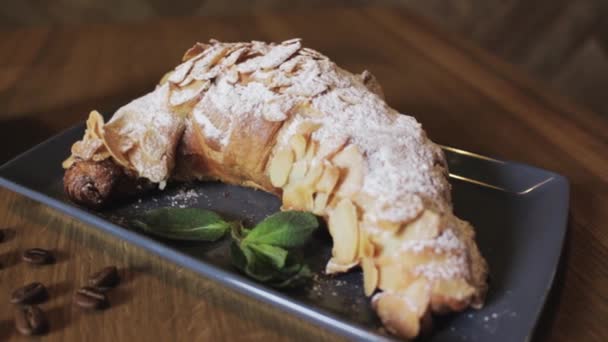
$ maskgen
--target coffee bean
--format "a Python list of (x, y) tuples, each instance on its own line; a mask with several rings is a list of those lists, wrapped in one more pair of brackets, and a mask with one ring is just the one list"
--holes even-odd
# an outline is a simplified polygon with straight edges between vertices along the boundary
[(4, 239), (5, 235), (4, 231), (0, 229), (0, 241), (1, 243)]
[(22, 256), (22, 260), (31, 264), (40, 265), (49, 264), (54, 262), (54, 258), (53, 254), (49, 251), (44, 249), (38, 248), (32, 248), (34, 249), (29, 249), (24, 252)]
[(83, 287), (75, 292), (73, 299), (75, 303), (82, 308), (87, 309), (103, 309), (110, 305), (107, 297), (104, 293), (97, 289), (92, 287)]
[(94, 287), (100, 290), (105, 291), (109, 289), (118, 285), (120, 281), (120, 279), (117, 268), (114, 266), (108, 266), (95, 273), (94, 273), (89, 276), (88, 283), (91, 287)]
[(15, 324), (16, 328), (21, 334), (26, 335), (32, 335), (41, 334), (47, 331), (48, 327), (47, 319), (43, 311), (39, 307), (35, 306), (31, 306), (22, 306), (18, 307), (16, 312), (15, 319)]
[(11, 297), (10, 302), (14, 304), (34, 304), (42, 302), (48, 298), (48, 293), (46, 287), (42, 284), (38, 282), (34, 282), (19, 288), (13, 291)]

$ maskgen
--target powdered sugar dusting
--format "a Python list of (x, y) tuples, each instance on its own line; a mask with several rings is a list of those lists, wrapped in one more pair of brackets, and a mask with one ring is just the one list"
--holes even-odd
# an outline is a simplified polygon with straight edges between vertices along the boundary
[(436, 254), (457, 251), (464, 251), (465, 246), (462, 242), (454, 233), (452, 229), (445, 229), (441, 235), (434, 239), (404, 241), (401, 246), (401, 250), (407, 252), (409, 251), (417, 253), (421, 252), (426, 249), (432, 249)]
[(199, 195), (196, 190), (192, 189), (186, 189), (182, 188), (174, 195), (169, 197), (168, 199), (171, 207), (183, 208), (187, 208), (194, 202), (198, 199)]
[(207, 89), (209, 85), (209, 81), (197, 81), (199, 82), (190, 83), (188, 86), (181, 88), (172, 91), (169, 100), (171, 106), (177, 106), (185, 103), (192, 100)]
[[(311, 137), (318, 141), (326, 157), (333, 148), (340, 148), (346, 142), (356, 145), (365, 157), (365, 171), (361, 193), (375, 200), (358, 204), (364, 207), (362, 212), (370, 214), (366, 220), (379, 221), (406, 222), (416, 217), (427, 205), (439, 211), (449, 210), (449, 186), (446, 179), (444, 165), (441, 150), (427, 138), (420, 125), (414, 118), (400, 114), (388, 106), (384, 100), (368, 89), (364, 83), (365, 77), (356, 76), (339, 68), (325, 56), (311, 49), (302, 48), (299, 38), (274, 45), (256, 41), (249, 43), (220, 43), (212, 40), (211, 45), (194, 64), (188, 77), (209, 79), (212, 83), (201, 100), (235, 122), (244, 115), (252, 115), (274, 122), (288, 120), (295, 108), (307, 108), (319, 115), (290, 120), (279, 135), (279, 144), (286, 144), (297, 130), (298, 124), (304, 121), (319, 123), (319, 127)], [(208, 111), (198, 106), (194, 112), (195, 120), (209, 137), (221, 140), (222, 145), (227, 146), (231, 127), (223, 128), (215, 127), (204, 117)], [(187, 69), (186, 65), (178, 70)]]
[(238, 66), (238, 70), (245, 73), (252, 72), (259, 69), (268, 69), (277, 67), (281, 64), (301, 48), (301, 44), (300, 40), (289, 40), (280, 45), (272, 46), (269, 52), (261, 56), (252, 59)]
[(450, 258), (442, 262), (435, 261), (420, 265), (415, 266), (413, 270), (413, 274), (419, 276), (421, 275), (430, 280), (444, 279), (457, 278), (455, 277), (464, 278), (468, 277), (468, 268), (464, 267), (467, 265), (466, 258), (461, 254)]
[(191, 59), (176, 67), (173, 73), (169, 76), (168, 81), (174, 83), (179, 83), (183, 81), (188, 73), (191, 69), (193, 65), (193, 60)]
[(214, 125), (204, 113), (202, 108), (200, 106), (196, 106), (193, 110), (193, 117), (196, 123), (202, 128), (206, 138), (216, 139), (217, 140), (223, 139), (225, 136), (224, 132)]
[(260, 82), (251, 82), (245, 85), (236, 84), (232, 84), (223, 78), (220, 78), (211, 89), (204, 95), (216, 106), (218, 110), (231, 116), (241, 116), (247, 114), (252, 114), (258, 117), (262, 117), (269, 121), (282, 121), (286, 119), (289, 112), (297, 103), (298, 99), (293, 96), (278, 94), (270, 90)]

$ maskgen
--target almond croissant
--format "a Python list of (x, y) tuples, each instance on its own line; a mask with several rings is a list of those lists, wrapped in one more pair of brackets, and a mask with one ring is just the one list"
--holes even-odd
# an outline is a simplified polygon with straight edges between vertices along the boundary
[(310, 211), (326, 219), (334, 243), (331, 257), (325, 270), (329, 273), (344, 272), (357, 265), (363, 269), (365, 294), (372, 297), (372, 305), (387, 329), (404, 338), (414, 338), (431, 320), (431, 315), (482, 306), (486, 290), (487, 267), (475, 244), (473, 227), (453, 214), (446, 162), (441, 149), (430, 140), (414, 118), (400, 114), (385, 103), (381, 89), (370, 72), (355, 75), (341, 69), (319, 52), (301, 46), (299, 38), (277, 44), (267, 44), (262, 42), (197, 44), (186, 52), (182, 63), (164, 77), (155, 90), (119, 109), (106, 124), (97, 111), (90, 114), (84, 138), (72, 146), (72, 155), (64, 163), (66, 192), (74, 201), (96, 208), (125, 193), (129, 179), (139, 187), (153, 185), (163, 187), (167, 180), (214, 180), (261, 189), (282, 197), (283, 209)]

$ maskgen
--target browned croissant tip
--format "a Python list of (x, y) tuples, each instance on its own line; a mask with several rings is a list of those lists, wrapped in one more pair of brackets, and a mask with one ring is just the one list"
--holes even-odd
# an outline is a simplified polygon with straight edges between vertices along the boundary
[(90, 161), (77, 161), (66, 170), (64, 176), (64, 187), (65, 191), (72, 200), (77, 203), (88, 207), (99, 208), (103, 206), (108, 200), (119, 178), (125, 175), (119, 166), (109, 159), (100, 162)]

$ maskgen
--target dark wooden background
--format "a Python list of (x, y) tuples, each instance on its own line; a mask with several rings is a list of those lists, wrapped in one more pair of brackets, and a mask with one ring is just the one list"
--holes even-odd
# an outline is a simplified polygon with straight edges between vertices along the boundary
[[(383, 84), (389, 103), (400, 111), (415, 114), (435, 141), (480, 153), (528, 163), (559, 172), (569, 178), (572, 187), (569, 231), (561, 268), (536, 337), (544, 341), (608, 341), (608, 233), (608, 120), (602, 115), (575, 104), (543, 82), (529, 76), (463, 37), (474, 25), (471, 21), (483, 21), (498, 37), (516, 37), (510, 45), (486, 40), (488, 48), (503, 48), (506, 54), (532, 50), (537, 43), (522, 44), (530, 36), (544, 37), (534, 23), (575, 13), (571, 6), (581, 6), (592, 18), (601, 13), (595, 2), (554, 1), (555, 7), (541, 15), (548, 2), (503, 1), (510, 4), (501, 14), (515, 31), (501, 30), (499, 24), (461, 4), (447, 10), (447, 15), (464, 18), (460, 25), (423, 19), (420, 15), (442, 14), (440, 2), (429, 2), (427, 10), (368, 8), (363, 3), (352, 9), (284, 8), (280, 14), (243, 13), (226, 16), (180, 16), (184, 11), (162, 19), (149, 10), (150, 16), (130, 19), (99, 15), (113, 0), (83, 12), (84, 22), (69, 22), (78, 12), (69, 12), (61, 1), (54, 1), (55, 7), (36, 1), (8, 2), (20, 12), (3, 13), (5, 26), (0, 35), (0, 160), (77, 122), (92, 108), (113, 108), (147, 91), (194, 41), (214, 37), (227, 40), (265, 39), (274, 41), (300, 35), (309, 46), (321, 50), (350, 71), (371, 70)], [(335, 336), (220, 288), (137, 249), (6, 190), (0, 188), (0, 228), (9, 228), (15, 232), (0, 248), (0, 341), (19, 338), (13, 328), (8, 295), (13, 288), (36, 279), (51, 285), (52, 300), (44, 307), (53, 313), (50, 340), (64, 341), (101, 340), (127, 341), (142, 340), (294, 340), (334, 340)], [(70, 306), (70, 296), (90, 271), (107, 263), (121, 266), (126, 283), (112, 295), (115, 305), (106, 313), (86, 315)], [(19, 262), (19, 252), (30, 247), (46, 247), (57, 251), (61, 257), (57, 265), (34, 270)], [(599, 36), (588, 32), (598, 51), (604, 51)], [(164, 13), (160, 0), (126, 4), (156, 4), (158, 13)], [(563, 42), (559, 32), (551, 36), (559, 43), (548, 44), (554, 48)], [(481, 13), (497, 10), (489, 0)], [(599, 79), (603, 69), (589, 72)], [(584, 67), (594, 68), (590, 62), (581, 62)]]
[(0, 10), (0, 28), (63, 24), (144, 21), (162, 17), (191, 16), (206, 16), (263, 12), (269, 10), (287, 12), (313, 8), (335, 8), (373, 6), (406, 8), (430, 18), (434, 23), (459, 34), (491, 52), (511, 62), (546, 83), (566, 96), (573, 98), (599, 113), (608, 116), (608, 104), (603, 95), (608, 87), (608, 1), (602, 0), (462, 0), (456, 1), (434, 0), (180, 0), (174, 1), (152, 0), (59, 0), (49, 1), (27, 0), (4, 0)]

